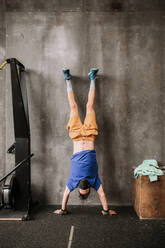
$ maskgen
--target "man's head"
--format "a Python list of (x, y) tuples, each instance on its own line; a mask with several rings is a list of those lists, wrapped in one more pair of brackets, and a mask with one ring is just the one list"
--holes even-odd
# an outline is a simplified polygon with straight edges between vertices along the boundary
[(87, 199), (88, 195), (89, 197), (90, 191), (90, 185), (88, 181), (84, 179), (82, 179), (81, 181), (80, 179), (79, 186), (79, 195), (80, 199), (84, 200)]

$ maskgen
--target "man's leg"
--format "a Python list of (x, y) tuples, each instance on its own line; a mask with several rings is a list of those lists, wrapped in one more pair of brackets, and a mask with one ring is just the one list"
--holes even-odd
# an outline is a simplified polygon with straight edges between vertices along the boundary
[(95, 113), (94, 109), (95, 93), (95, 86), (96, 76), (99, 69), (97, 68), (93, 68), (88, 75), (91, 81), (90, 83), (90, 87), (88, 95), (88, 99), (87, 106), (86, 114), (93, 112)]
[(73, 90), (72, 88), (71, 77), (69, 69), (63, 69), (62, 72), (63, 70), (65, 80), (66, 80), (67, 91), (69, 104), (70, 106), (70, 117), (76, 115), (78, 115), (78, 109), (74, 96)]

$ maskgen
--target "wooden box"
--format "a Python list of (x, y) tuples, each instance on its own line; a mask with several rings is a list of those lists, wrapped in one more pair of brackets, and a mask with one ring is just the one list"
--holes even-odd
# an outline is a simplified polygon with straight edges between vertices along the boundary
[(136, 212), (140, 219), (165, 219), (165, 175), (161, 176), (158, 176), (158, 181), (152, 182), (151, 183), (148, 176), (139, 175), (136, 179), (133, 176), (133, 202), (134, 208)]

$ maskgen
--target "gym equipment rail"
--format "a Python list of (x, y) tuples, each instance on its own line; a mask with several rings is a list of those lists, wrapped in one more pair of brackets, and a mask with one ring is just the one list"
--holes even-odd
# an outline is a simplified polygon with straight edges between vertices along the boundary
[(8, 64), (10, 65), (12, 93), (13, 118), (15, 142), (8, 148), (7, 153), (15, 154), (15, 167), (8, 173), (0, 179), (0, 220), (29, 220), (32, 201), (31, 196), (31, 158), (34, 154), (31, 154), (30, 137), (30, 130), (28, 109), (28, 105), (27, 92), (25, 78), (25, 68), (23, 64), (19, 62), (16, 58), (10, 58), (5, 61), (0, 67), (0, 71)]

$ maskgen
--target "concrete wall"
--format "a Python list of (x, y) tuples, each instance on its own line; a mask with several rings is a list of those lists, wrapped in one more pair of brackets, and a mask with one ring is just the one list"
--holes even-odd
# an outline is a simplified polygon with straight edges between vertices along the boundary
[[(122, 5), (117, 5), (119, 11), (113, 9), (117, 7), (111, 1), (105, 0), (79, 1), (75, 0), (69, 1), (64, 0), (54, 1), (29, 1), (8, 0), (2, 1), (5, 9), (1, 10), (0, 23), (0, 53), (2, 61), (4, 57), (17, 57), (27, 68), (27, 84), (29, 101), (32, 144), (32, 151), (36, 154), (32, 161), (32, 186), (33, 198), (45, 204), (60, 204), (70, 169), (70, 157), (72, 153), (72, 143), (65, 128), (69, 117), (69, 109), (67, 101), (66, 88), (61, 71), (62, 67), (69, 67), (73, 75), (73, 85), (82, 120), (85, 115), (85, 107), (89, 85), (87, 74), (90, 68), (96, 66), (100, 68), (96, 89), (96, 111), (100, 134), (96, 140), (96, 149), (100, 175), (110, 204), (122, 205), (132, 204), (132, 167), (138, 165), (144, 159), (153, 158), (165, 164), (164, 142), (165, 98), (164, 76), (165, 20), (165, 8), (164, 1), (140, 1), (136, 0), (123, 1)], [(0, 115), (3, 120), (0, 124), (1, 144), (0, 158), (3, 162), (5, 158), (4, 151), (14, 140), (13, 132), (9, 68), (0, 74), (1, 80), (0, 103)], [(0, 174), (11, 167), (12, 157), (6, 156), (6, 166), (2, 163)], [(98, 204), (99, 200), (93, 190), (91, 195), (85, 204)], [(76, 191), (71, 194), (69, 204), (81, 204)]]

